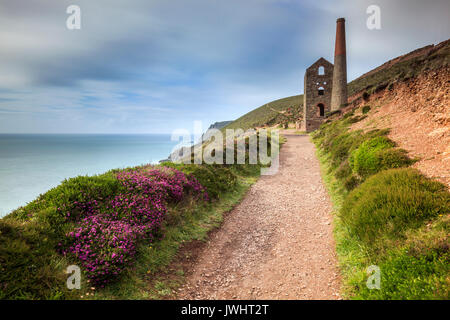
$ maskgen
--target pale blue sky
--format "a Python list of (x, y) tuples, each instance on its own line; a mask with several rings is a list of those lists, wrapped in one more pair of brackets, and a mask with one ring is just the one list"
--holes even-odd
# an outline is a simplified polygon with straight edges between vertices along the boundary
[[(450, 2), (446, 0), (371, 0), (338, 1), (326, 0), (123, 0), (31, 1), (19, 0), (9, 1), (1, 0), (0, 8), (0, 133), (168, 133), (177, 128), (192, 130), (193, 120), (201, 120), (207, 127), (211, 122), (235, 119), (258, 106), (272, 100), (302, 93), (304, 70), (321, 56), (333, 62), (334, 37), (336, 17), (346, 17), (347, 24), (348, 75), (351, 80), (392, 58), (428, 44), (436, 43), (450, 38)], [(366, 27), (366, 7), (375, 3), (381, 7), (382, 29), (370, 31)], [(66, 7), (74, 3), (81, 7), (81, 30), (67, 30), (66, 25)]]

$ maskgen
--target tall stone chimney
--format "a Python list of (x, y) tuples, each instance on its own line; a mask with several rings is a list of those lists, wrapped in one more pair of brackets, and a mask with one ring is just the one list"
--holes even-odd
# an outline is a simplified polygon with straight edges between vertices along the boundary
[(334, 63), (333, 82), (331, 102), (331, 111), (338, 110), (340, 106), (347, 103), (347, 76), (346, 53), (345, 26), (345, 19), (340, 17), (337, 21), (335, 51)]

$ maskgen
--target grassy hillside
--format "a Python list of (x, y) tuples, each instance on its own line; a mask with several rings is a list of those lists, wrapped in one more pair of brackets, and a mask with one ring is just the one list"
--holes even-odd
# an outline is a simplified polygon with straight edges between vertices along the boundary
[(398, 57), (387, 62), (381, 66), (361, 76), (348, 84), (348, 92), (349, 96), (353, 95), (366, 89), (370, 93), (387, 87), (392, 83), (396, 81), (403, 81), (416, 76), (426, 70), (433, 70), (450, 65), (450, 39), (435, 46), (431, 45), (413, 51), (405, 55)]
[(265, 126), (269, 126), (280, 123), (288, 119), (292, 120), (292, 116), (281, 114), (279, 112), (286, 112), (288, 108), (292, 109), (290, 114), (298, 115), (302, 113), (303, 101), (303, 95), (297, 95), (273, 101), (257, 108), (234, 121), (225, 127), (225, 129), (236, 129), (240, 128), (244, 130), (257, 127)]

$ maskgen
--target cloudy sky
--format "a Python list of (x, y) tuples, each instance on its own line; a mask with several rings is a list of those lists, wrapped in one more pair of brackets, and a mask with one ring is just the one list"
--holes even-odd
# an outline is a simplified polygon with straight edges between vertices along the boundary
[[(322, 56), (332, 62), (336, 17), (346, 17), (349, 81), (392, 58), (420, 47), (450, 38), (450, 2), (446, 0), (415, 1), (411, 0), (201, 0), (0, 0), (0, 133), (169, 133), (178, 127), (192, 130), (193, 120), (202, 120), (205, 126), (215, 121), (232, 120), (261, 105), (272, 100), (302, 93), (304, 69)], [(376, 3), (381, 9), (381, 30), (370, 30), (366, 27), (367, 7)], [(66, 8), (73, 3), (81, 8), (81, 30), (68, 30)]]

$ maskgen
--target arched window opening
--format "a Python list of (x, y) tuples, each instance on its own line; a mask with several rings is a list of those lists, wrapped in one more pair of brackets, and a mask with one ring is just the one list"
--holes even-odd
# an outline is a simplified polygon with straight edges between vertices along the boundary
[(318, 95), (324, 95), (324, 88), (323, 87), (319, 87), (318, 90)]
[(318, 69), (318, 75), (324, 75), (325, 74), (325, 70), (323, 66), (320, 66)]
[(324, 105), (320, 103), (321, 104), (318, 104), (319, 111), (319, 115), (322, 117), (326, 116), (325, 115), (325, 109)]

